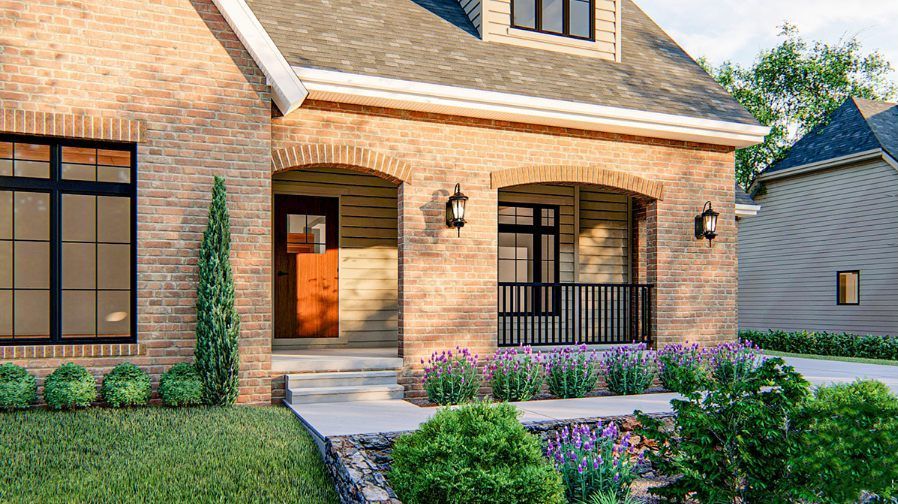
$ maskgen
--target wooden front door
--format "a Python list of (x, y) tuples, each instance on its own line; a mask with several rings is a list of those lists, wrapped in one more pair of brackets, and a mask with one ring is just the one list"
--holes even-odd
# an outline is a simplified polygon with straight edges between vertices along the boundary
[(338, 236), (339, 203), (337, 198), (277, 195), (274, 202), (275, 274), (275, 338), (338, 338), (339, 311), (338, 306), (339, 295), (338, 266), (339, 255)]

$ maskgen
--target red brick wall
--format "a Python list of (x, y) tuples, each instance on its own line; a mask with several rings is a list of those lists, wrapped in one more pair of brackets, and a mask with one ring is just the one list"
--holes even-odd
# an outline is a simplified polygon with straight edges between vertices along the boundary
[(242, 320), (241, 345), (241, 402), (262, 403), (270, 402), (270, 98), (265, 79), (210, 0), (204, 0), (6, 0), (0, 4), (0, 108), (67, 114), (84, 114), (140, 121), (146, 125), (145, 142), (139, 145), (138, 288), (139, 356), (113, 351), (111, 357), (89, 357), (110, 354), (109, 348), (73, 354), (66, 349), (3, 349), (2, 357), (23, 364), (42, 377), (64, 361), (76, 361), (99, 375), (123, 360), (130, 360), (150, 371), (154, 379), (173, 362), (191, 359), (194, 343), (194, 298), (197, 250), (205, 224), (212, 177), (219, 174), (227, 178), (232, 225), (233, 264), (237, 287), (237, 301)]
[[(400, 232), (400, 340), (407, 367), (407, 385), (415, 368), (433, 351), (463, 345), (484, 356), (496, 348), (497, 190), (489, 188), (491, 171), (537, 165), (592, 165), (633, 174), (664, 184), (664, 200), (649, 202), (644, 210), (647, 241), (641, 249), (645, 280), (656, 284), (656, 332), (659, 344), (686, 340), (708, 343), (736, 337), (736, 268), (733, 181), (734, 156), (731, 148), (616, 135), (308, 101), (301, 110), (273, 122), (273, 148), (286, 148), (296, 144), (345, 145), (373, 150), (411, 165), (411, 182), (401, 186), (399, 200)], [(445, 200), (457, 182), (470, 198), (467, 207), (468, 224), (459, 237), (444, 225)], [(720, 211), (719, 238), (712, 247), (694, 238), (693, 219), (707, 199)]]

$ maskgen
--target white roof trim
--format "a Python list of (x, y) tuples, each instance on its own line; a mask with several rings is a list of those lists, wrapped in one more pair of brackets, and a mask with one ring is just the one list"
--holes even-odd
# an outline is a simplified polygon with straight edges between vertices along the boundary
[(244, 0), (212, 0), (216, 6), (265, 75), (272, 90), (272, 99), (282, 114), (286, 115), (300, 107), (308, 95), (308, 92), (289, 64)]
[(735, 213), (737, 217), (747, 217), (756, 216), (759, 212), (761, 208), (761, 205), (755, 205), (736, 203), (735, 208)]
[(841, 165), (871, 160), (886, 156), (888, 155), (880, 148), (870, 150), (830, 159), (822, 161), (798, 166), (782, 170), (762, 173), (755, 181), (767, 181), (830, 168), (836, 167)]
[(898, 172), (898, 161), (895, 160), (892, 156), (885, 152), (883, 152), (883, 158), (887, 164), (888, 164), (894, 169)]
[(520, 95), (362, 75), (326, 70), (298, 67), (293, 69), (309, 91), (311, 99), (492, 119), (617, 133), (731, 146), (741, 148), (761, 143), (769, 132), (767, 127), (626, 109)]

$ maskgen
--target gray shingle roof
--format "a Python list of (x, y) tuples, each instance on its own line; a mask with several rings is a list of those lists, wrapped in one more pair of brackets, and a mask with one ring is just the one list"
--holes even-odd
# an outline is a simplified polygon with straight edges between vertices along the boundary
[(828, 122), (816, 128), (801, 139), (793, 146), (786, 158), (766, 169), (765, 174), (880, 148), (895, 158), (898, 153), (898, 105), (892, 103), (855, 98), (849, 98), (830, 116)]
[(248, 0), (248, 4), (291, 65), (404, 80), (469, 88), (755, 125), (757, 121), (718, 85), (668, 36), (630, 0), (623, 0), (622, 63), (480, 40), (476, 30), (456, 0)]

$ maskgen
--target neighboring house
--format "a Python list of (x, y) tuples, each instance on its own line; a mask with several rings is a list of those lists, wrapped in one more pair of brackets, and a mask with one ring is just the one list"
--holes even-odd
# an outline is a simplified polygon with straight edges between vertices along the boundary
[[(0, 103), (0, 358), (21, 363), (42, 377), (64, 361), (77, 361), (98, 374), (127, 359), (158, 375), (169, 365), (191, 358), (194, 342), (196, 262), (214, 174), (227, 178), (240, 335), (241, 402), (264, 403), (283, 394), (284, 376), (297, 371), (371, 368), (401, 369), (400, 383), (412, 390), (430, 352), (461, 345), (486, 356), (502, 345), (733, 340), (736, 334), (737, 261), (733, 187), (734, 149), (760, 143), (769, 129), (761, 126), (630, 0), (564, 0), (552, 4), (518, 0), (209, 0), (62, 2), (53, 0), (12, 0), (0, 9), (3, 80)], [(713, 247), (694, 236), (694, 219), (708, 200), (721, 215)], [(463, 229), (447, 227), (447, 203), (457, 184), (468, 198)], [(308, 386), (288, 385), (288, 399), (314, 394), (315, 382), (298, 380)], [(381, 390), (392, 397), (396, 391), (395, 374)]]
[(898, 162), (898, 105), (854, 98), (848, 100), (822, 125), (800, 140), (785, 159), (765, 170), (752, 188), (759, 194), (753, 200), (763, 207), (757, 217), (741, 222), (739, 232), (739, 324), (742, 329), (813, 330), (898, 335)]

